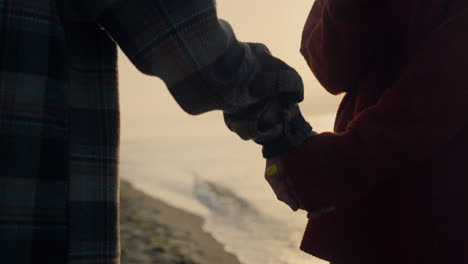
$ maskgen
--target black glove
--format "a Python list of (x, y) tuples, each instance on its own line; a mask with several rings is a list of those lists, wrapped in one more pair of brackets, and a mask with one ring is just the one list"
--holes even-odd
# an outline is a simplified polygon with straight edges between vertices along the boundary
[(254, 43), (248, 43), (251, 50), (257, 63), (257, 71), (250, 83), (249, 88), (252, 94), (259, 98), (277, 98), (282, 104), (289, 104), (298, 103), (304, 100), (302, 77), (294, 69), (279, 59), (273, 56), (265, 45)]
[(297, 104), (284, 105), (277, 100), (273, 100), (254, 108), (243, 111), (239, 113), (229, 114), (224, 115), (225, 121), (230, 130), (239, 135), (242, 139), (247, 140), (252, 139), (257, 143), (263, 146), (263, 156), (266, 158), (273, 158), (291, 150), (302, 144), (308, 137), (314, 134), (311, 127), (303, 117)]
[(249, 48), (256, 63), (255, 73), (249, 83), (249, 90), (252, 95), (257, 98), (261, 98), (258, 103), (224, 114), (225, 121), (230, 130), (238, 134), (242, 139), (247, 140), (252, 139), (263, 146), (263, 153), (264, 157), (269, 158), (277, 156), (294, 148), (303, 143), (312, 133), (312, 128), (304, 119), (297, 104), (303, 100), (303, 85), (302, 80), (298, 73), (292, 68), (282, 61), (272, 56), (266, 46), (262, 44), (248, 43)]
[(254, 140), (263, 146), (262, 152), (265, 158), (273, 158), (292, 150), (302, 144), (307, 138), (317, 133), (312, 131), (312, 127), (310, 125), (303, 117), (297, 104), (293, 105), (289, 105), (281, 111), (281, 121), (282, 127), (281, 134), (275, 138), (266, 137), (264, 138), (260, 137)]

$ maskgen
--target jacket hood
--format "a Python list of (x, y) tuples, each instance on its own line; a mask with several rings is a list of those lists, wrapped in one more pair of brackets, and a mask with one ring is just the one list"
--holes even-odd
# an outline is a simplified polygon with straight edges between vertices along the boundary
[[(310, 66), (311, 57), (308, 49), (314, 45), (320, 45), (320, 43), (310, 43), (315, 41), (310, 37), (318, 27), (317, 25), (321, 23), (325, 16), (318, 15), (318, 13), (328, 12), (327, 19), (335, 20), (336, 23), (346, 24), (350, 18), (364, 17), (366, 21), (362, 21), (349, 27), (356, 26), (357, 31), (362, 26), (364, 31), (368, 30), (371, 34), (375, 35), (375, 48), (382, 44), (393, 50), (399, 50), (400, 57), (386, 57), (379, 54), (380, 58), (385, 59), (396, 68), (400, 68), (402, 63), (411, 55), (420, 43), (427, 35), (438, 27), (444, 20), (451, 4), (457, 0), (427, 0), (393, 1), (387, 0), (384, 4), (371, 7), (360, 2), (367, 2), (367, 0), (358, 0), (354, 1), (340, 0), (316, 0), (316, 7), (312, 11), (308, 18), (303, 31), (301, 47), (301, 52)], [(331, 93), (336, 94), (346, 92), (356, 84), (350, 84), (332, 87), (323, 87)], [(356, 76), (355, 80), (359, 80), (359, 76)], [(334, 30), (332, 27), (328, 30)]]

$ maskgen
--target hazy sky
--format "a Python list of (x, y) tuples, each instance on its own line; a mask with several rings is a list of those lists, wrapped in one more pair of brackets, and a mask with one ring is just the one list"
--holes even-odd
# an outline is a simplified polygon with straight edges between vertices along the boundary
[[(299, 52), (301, 34), (304, 24), (314, 0), (217, 0), (219, 17), (230, 22), (239, 40), (250, 42), (261, 42), (266, 44), (274, 55), (285, 61), (297, 70), (303, 78), (305, 84), (306, 98), (301, 105), (304, 114), (310, 118), (316, 115), (332, 114), (336, 111), (340, 98), (326, 93), (316, 81)], [(202, 127), (208, 127), (212, 130), (219, 130), (219, 133), (226, 133), (220, 113), (211, 113), (195, 117), (189, 116), (182, 111), (169, 94), (163, 83), (157, 78), (145, 76), (137, 71), (121, 52), (119, 61), (120, 81), (120, 95), (122, 118), (122, 133), (124, 137), (145, 136), (164, 136), (183, 135), (188, 128), (195, 126), (192, 133), (202, 135), (207, 130)], [(330, 128), (332, 121), (330, 116), (322, 127), (322, 130)], [(312, 124), (315, 120), (309, 120)]]

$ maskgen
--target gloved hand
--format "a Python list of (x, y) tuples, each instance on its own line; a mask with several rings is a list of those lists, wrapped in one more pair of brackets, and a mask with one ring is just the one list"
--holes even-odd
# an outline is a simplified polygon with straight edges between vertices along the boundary
[(294, 69), (281, 60), (273, 56), (265, 45), (256, 43), (246, 43), (249, 47), (256, 64), (256, 69), (252, 79), (249, 84), (249, 88), (252, 95), (261, 98), (277, 98), (282, 104), (294, 104), (303, 101), (304, 97), (304, 89), (302, 79), (295, 69)]
[(256, 98), (263, 98), (255, 104), (242, 108), (237, 109), (232, 112), (225, 112), (224, 116), (226, 124), (230, 130), (238, 134), (242, 139), (247, 140), (252, 139), (263, 146), (263, 153), (264, 157), (269, 158), (282, 154), (290, 150), (303, 143), (312, 134), (312, 129), (308, 123), (304, 120), (297, 104), (303, 100), (303, 86), (302, 79), (296, 71), (285, 63), (271, 55), (267, 48), (262, 44), (248, 43), (250, 50), (256, 62), (256, 70), (249, 84), (250, 94)]
[[(280, 158), (275, 158), (273, 159), (267, 159), (266, 163), (265, 174), (265, 178), (275, 194), (277, 199), (283, 202), (289, 206), (294, 212), (300, 209), (304, 209), (300, 199), (294, 190), (293, 184), (290, 178), (285, 170)], [(337, 209), (334, 205), (329, 207), (320, 209), (312, 212), (308, 212), (307, 218), (311, 220), (320, 217), (321, 215), (329, 213)]]
[[(266, 164), (265, 174), (265, 178), (274, 192), (278, 200), (282, 201), (286, 204), (294, 211), (304, 208), (299, 198), (294, 190), (293, 184), (290, 178), (285, 170), (280, 158), (275, 158), (273, 159), (267, 159)], [(308, 219), (314, 219), (319, 217), (324, 214), (329, 213), (337, 209), (333, 206), (327, 208), (323, 208), (312, 212), (308, 212)]]
[(266, 162), (265, 178), (273, 190), (278, 200), (279, 200), (287, 204), (293, 211), (297, 211), (297, 210), (302, 207), (295, 193), (290, 180), (284, 173), (284, 171), (280, 159), (267, 159)]
[(224, 114), (225, 121), (230, 130), (239, 135), (242, 139), (247, 140), (252, 139), (257, 143), (263, 146), (262, 152), (265, 158), (273, 158), (293, 149), (301, 144), (310, 136), (314, 134), (311, 127), (304, 119), (297, 104), (284, 106), (277, 100), (272, 100), (260, 105), (255, 108), (247, 109), (245, 111), (233, 114)]

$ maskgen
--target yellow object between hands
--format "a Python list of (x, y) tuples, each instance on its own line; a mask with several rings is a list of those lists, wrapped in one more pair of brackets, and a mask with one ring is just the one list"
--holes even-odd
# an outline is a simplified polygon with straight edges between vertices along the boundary
[(267, 168), (265, 173), (267, 177), (273, 176), (274, 175), (278, 173), (278, 166), (275, 164), (272, 165)]

